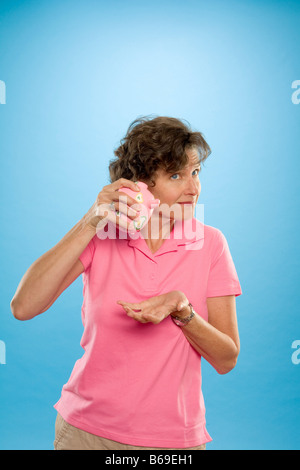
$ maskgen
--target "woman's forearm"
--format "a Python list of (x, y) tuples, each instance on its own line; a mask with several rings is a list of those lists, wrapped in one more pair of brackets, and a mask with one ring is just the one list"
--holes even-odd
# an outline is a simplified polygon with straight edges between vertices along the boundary
[(197, 352), (207, 360), (216, 370), (219, 374), (225, 374), (232, 370), (236, 364), (237, 359), (239, 352), (239, 348), (231, 338), (217, 329), (198, 315), (196, 314), (190, 322), (182, 328), (182, 330), (187, 339)]
[(84, 219), (81, 219), (57, 244), (34, 262), (25, 273), (21, 281), (11, 302), (11, 309), (15, 317), (21, 320), (26, 320), (32, 318), (40, 313), (44, 310), (54, 297), (63, 281), (79, 257), (95, 234), (94, 230), (86, 224)]

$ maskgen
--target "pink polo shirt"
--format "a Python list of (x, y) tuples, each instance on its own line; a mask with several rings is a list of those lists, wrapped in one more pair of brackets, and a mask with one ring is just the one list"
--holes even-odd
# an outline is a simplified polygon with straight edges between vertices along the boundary
[(175, 290), (183, 291), (198, 314), (207, 321), (208, 315), (206, 297), (233, 295), (238, 296), (242, 293), (239, 281), (226, 239), (220, 230), (203, 224), (194, 218), (188, 234), (184, 229), (188, 222), (176, 222), (170, 238), (166, 239), (158, 251), (152, 254), (143, 238), (101, 239), (96, 234), (79, 258), (84, 265), (82, 318), (84, 329), (81, 344), (84, 351), (83, 356), (76, 362), (68, 382), (63, 387), (61, 397), (54, 407), (68, 423), (87, 432), (130, 445), (151, 447), (182, 448), (197, 446), (211, 441), (205, 422), (205, 408), (201, 386), (201, 357), (190, 344), (179, 327), (168, 317), (157, 325), (150, 323), (142, 324), (127, 316), (122, 307), (115, 302), (119, 300), (135, 303), (160, 294)]

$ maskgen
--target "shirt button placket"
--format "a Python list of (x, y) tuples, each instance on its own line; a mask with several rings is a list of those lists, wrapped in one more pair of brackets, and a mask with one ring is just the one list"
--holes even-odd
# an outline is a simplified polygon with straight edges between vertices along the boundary
[(158, 282), (158, 266), (156, 261), (153, 265), (151, 270), (149, 274), (149, 281), (150, 289), (153, 291), (157, 290)]
[(146, 276), (145, 279), (144, 289), (146, 292), (153, 293), (157, 290), (158, 280), (157, 276), (158, 272), (158, 268), (157, 263), (153, 258), (151, 264), (149, 267), (147, 271), (148, 271)]

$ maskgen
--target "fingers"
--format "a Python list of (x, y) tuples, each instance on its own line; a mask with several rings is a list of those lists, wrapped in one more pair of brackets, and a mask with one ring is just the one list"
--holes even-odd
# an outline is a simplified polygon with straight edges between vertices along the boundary
[(120, 214), (117, 214), (117, 212), (111, 208), (112, 207), (108, 204), (103, 204), (97, 208), (97, 216), (100, 216), (101, 218), (100, 222), (97, 225), (97, 232), (103, 229), (107, 224), (109, 222), (124, 229), (125, 230), (129, 230), (131, 229), (132, 221), (127, 217), (120, 217)]
[(131, 219), (135, 219), (139, 217), (142, 209), (139, 204), (127, 195), (124, 194), (124, 197), (121, 192), (120, 195), (118, 199), (116, 197), (113, 199), (115, 210), (125, 215)]
[[(122, 178), (111, 184), (115, 192), (113, 199), (114, 202), (116, 202), (123, 207), (126, 205), (135, 213), (133, 218), (139, 215), (140, 210), (142, 210), (142, 205), (138, 204), (136, 198), (132, 197), (122, 190), (122, 188), (127, 188), (137, 192), (141, 192), (141, 188), (133, 181)], [(122, 213), (122, 209), (118, 209), (121, 211)]]
[(139, 185), (134, 182), (130, 180), (123, 178), (121, 178), (119, 179), (110, 185), (112, 186), (114, 190), (118, 190), (123, 187), (131, 189), (131, 190), (139, 192), (140, 190)]
[(97, 207), (95, 211), (95, 215), (101, 217), (101, 220), (97, 226), (97, 230), (101, 230), (108, 222), (110, 222), (124, 229), (129, 231), (134, 230), (133, 220), (138, 222), (140, 216), (140, 212), (139, 207), (135, 207), (134, 209), (130, 207), (122, 201), (116, 200), (116, 203), (113, 199), (114, 204), (106, 202), (98, 203)]
[(137, 312), (131, 309), (130, 307), (125, 306), (123, 307), (128, 316), (132, 318), (141, 323), (148, 323), (149, 320), (147, 319), (141, 311)]
[(118, 301), (117, 303), (123, 307), (128, 316), (132, 318), (141, 323), (148, 323), (150, 322), (155, 324), (159, 324), (169, 314), (164, 307), (156, 308), (157, 309), (141, 305), (143, 304), (145, 305), (147, 301), (142, 302), (138, 304), (134, 304)]
[[(143, 208), (133, 197), (119, 190), (121, 188), (128, 188), (139, 193), (140, 189), (139, 186), (135, 183), (133, 181), (122, 178), (113, 183), (104, 187), (97, 197), (97, 215), (106, 218), (106, 222), (110, 221), (123, 228), (130, 229), (130, 223), (134, 220), (138, 219)], [(102, 225), (106, 223), (102, 221)], [(123, 219), (121, 223), (120, 218)], [(126, 217), (121, 217), (123, 215)]]
[(125, 306), (126, 306), (132, 309), (133, 310), (140, 310), (144, 309), (148, 307), (148, 301), (143, 301), (139, 303), (132, 303), (124, 302), (120, 300), (116, 302), (120, 305)]

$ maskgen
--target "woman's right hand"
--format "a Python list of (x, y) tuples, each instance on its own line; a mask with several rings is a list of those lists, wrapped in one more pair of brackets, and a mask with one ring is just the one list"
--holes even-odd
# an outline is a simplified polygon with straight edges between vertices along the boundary
[[(121, 178), (116, 181), (108, 185), (104, 186), (98, 195), (96, 200), (93, 205), (85, 215), (84, 218), (85, 224), (96, 231), (101, 229), (110, 221), (126, 229), (128, 229), (130, 223), (139, 216), (139, 212), (140, 204), (127, 194), (119, 190), (120, 188), (125, 187), (137, 192), (141, 190), (133, 181)], [(126, 215), (128, 219), (121, 217), (121, 218), (116, 214), (116, 210)]]

